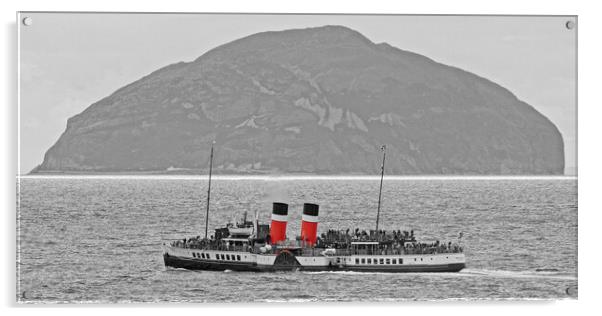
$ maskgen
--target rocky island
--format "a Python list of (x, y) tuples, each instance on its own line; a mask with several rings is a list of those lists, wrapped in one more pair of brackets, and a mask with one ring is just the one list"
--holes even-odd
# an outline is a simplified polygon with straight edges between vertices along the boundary
[(387, 174), (562, 174), (564, 168), (563, 139), (556, 126), (536, 110), (499, 85), (469, 72), (436, 62), (424, 56), (381, 43), (377, 44), (355, 31), (340, 25), (259, 33), (214, 48), (192, 62), (182, 62), (166, 66), (114, 92), (68, 120), (65, 132), (46, 153), (43, 161), (32, 173), (125, 173), (202, 172), (208, 167), (209, 149), (213, 139), (217, 144), (213, 170), (218, 173), (247, 173), (374, 174), (379, 172), (380, 144), (388, 144)]

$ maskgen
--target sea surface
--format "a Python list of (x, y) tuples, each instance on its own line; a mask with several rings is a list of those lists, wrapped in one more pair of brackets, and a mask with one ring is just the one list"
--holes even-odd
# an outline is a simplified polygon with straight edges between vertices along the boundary
[[(179, 302), (384, 301), (464, 299), (504, 299), (519, 298), (552, 299), (577, 297), (577, 178), (410, 178), (385, 177), (380, 226), (389, 229), (414, 230), (419, 240), (460, 242), (465, 248), (467, 268), (458, 273), (399, 273), (317, 272), (266, 273), (189, 271), (164, 267), (162, 259), (161, 243), (204, 233), (207, 182), (205, 177), (179, 176), (28, 176), (18, 178), (18, 210), (17, 299), (22, 302)], [(379, 178), (345, 177), (294, 178), (217, 177), (212, 183), (210, 218), (210, 229), (237, 218), (246, 210), (251, 217), (258, 210), (260, 221), (268, 222), (273, 201), (290, 202), (289, 238), (299, 234), (302, 205), (306, 201), (320, 204), (320, 232), (330, 229), (372, 229), (375, 225)]]

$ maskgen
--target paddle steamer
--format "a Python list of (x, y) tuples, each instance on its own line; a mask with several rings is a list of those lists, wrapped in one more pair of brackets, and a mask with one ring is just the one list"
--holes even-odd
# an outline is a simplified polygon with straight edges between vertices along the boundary
[(413, 272), (456, 272), (465, 268), (465, 257), (460, 243), (442, 242), (421, 243), (417, 241), (413, 231), (386, 231), (378, 229), (386, 152), (383, 145), (383, 156), (377, 214), (376, 229), (367, 231), (351, 230), (338, 231), (330, 230), (318, 236), (319, 205), (311, 203), (304, 203), (300, 235), (294, 239), (287, 239), (287, 228), (289, 209), (287, 204), (279, 202), (273, 204), (270, 224), (259, 223), (257, 213), (252, 221), (247, 220), (246, 211), (242, 221), (216, 229), (213, 235), (208, 237), (208, 223), (213, 153), (213, 145), (211, 149), (205, 232), (205, 237), (198, 236), (170, 242), (163, 244), (163, 256), (165, 265), (169, 267), (199, 270), (270, 271), (294, 271), (299, 270), (318, 271)]

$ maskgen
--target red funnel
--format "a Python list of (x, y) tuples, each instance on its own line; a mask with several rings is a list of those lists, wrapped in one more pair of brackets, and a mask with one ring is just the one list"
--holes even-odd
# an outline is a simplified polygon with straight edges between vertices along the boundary
[(272, 244), (275, 244), (281, 241), (286, 240), (286, 228), (288, 220), (288, 204), (275, 202), (273, 205), (272, 217), (271, 218), (270, 235)]
[(305, 241), (308, 245), (315, 245), (317, 238), (317, 231), (319, 220), (318, 214), (319, 212), (319, 205), (309, 203), (305, 203), (303, 210), (301, 230), (301, 240)]

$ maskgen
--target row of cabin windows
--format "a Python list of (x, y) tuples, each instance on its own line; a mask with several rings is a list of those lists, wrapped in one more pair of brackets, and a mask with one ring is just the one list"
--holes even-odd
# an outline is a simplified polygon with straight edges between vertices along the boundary
[[(241, 256), (232, 254), (233, 255), (228, 254), (224, 255), (225, 254), (215, 254), (217, 260), (237, 261), (241, 261)], [(211, 259), (211, 257), (209, 253), (194, 253), (193, 251), (193, 257), (198, 258), (207, 259)]]
[(192, 253), (193, 257), (198, 258), (207, 259), (211, 259), (210, 254), (208, 253), (193, 253), (195, 252)]
[(370, 258), (355, 258), (355, 264), (403, 264), (403, 259), (399, 258)]
[[(373, 258), (375, 259), (369, 258), (356, 258), (355, 261), (356, 264), (367, 264), (398, 264), (398, 260), (399, 260), (399, 264), (403, 264), (403, 259), (399, 258), (400, 259), (394, 258), (393, 259), (387, 258)], [(414, 261), (417, 261), (417, 258), (414, 258)], [(420, 258), (420, 261), (423, 261), (423, 258)], [(431, 262), (434, 258), (430, 258)], [(446, 257), (447, 260), (450, 257)]]

